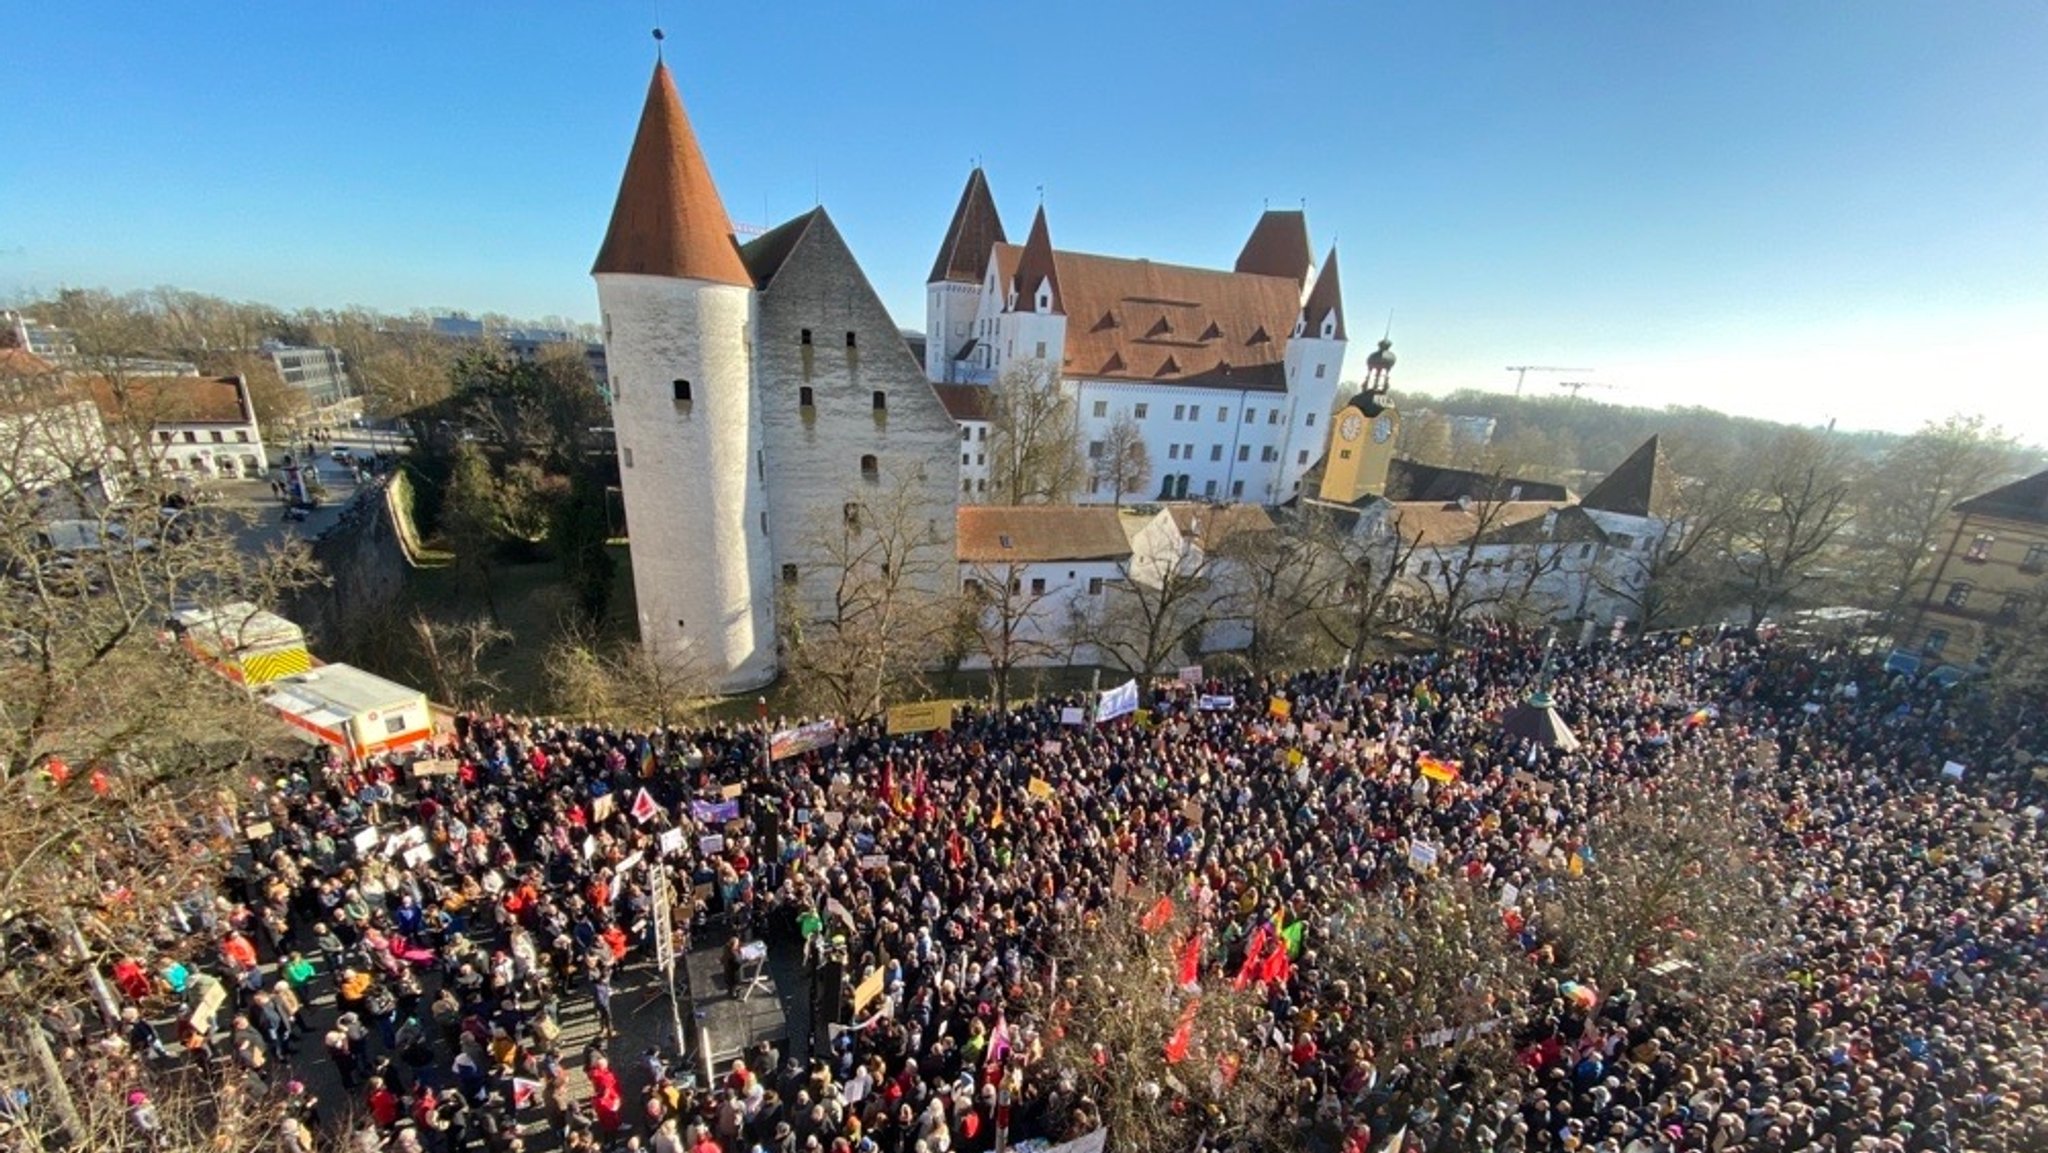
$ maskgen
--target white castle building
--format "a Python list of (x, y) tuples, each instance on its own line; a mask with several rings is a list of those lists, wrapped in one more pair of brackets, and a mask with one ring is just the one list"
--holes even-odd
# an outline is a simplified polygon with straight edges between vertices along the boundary
[[(952, 557), (960, 433), (826, 212), (818, 207), (740, 246), (666, 66), (657, 64), (606, 236), (593, 268), (599, 298), (641, 637), (653, 650), (700, 663), (717, 692), (739, 692), (766, 684), (777, 675), (777, 599), (798, 612), (819, 612), (830, 592), (818, 575), (835, 531), (856, 531), (866, 495), (904, 485), (921, 504), (933, 551)], [(935, 566), (933, 580), (951, 586), (951, 564)]]
[(1081, 443), (1090, 459), (1101, 460), (1111, 425), (1126, 417), (1141, 431), (1153, 469), (1146, 491), (1118, 493), (1098, 474), (1083, 501), (1200, 499), (1281, 504), (1299, 495), (1302, 476), (1321, 456), (1347, 341), (1335, 248), (1319, 270), (1313, 266), (1305, 215), (1298, 211), (1266, 211), (1230, 270), (1205, 269), (1058, 250), (1052, 246), (1042, 205), (1022, 246), (1008, 243), (984, 174), (972, 171), (930, 274), (927, 291), (925, 374), (936, 384), (990, 385), (1020, 361), (1048, 362), (1075, 400)]

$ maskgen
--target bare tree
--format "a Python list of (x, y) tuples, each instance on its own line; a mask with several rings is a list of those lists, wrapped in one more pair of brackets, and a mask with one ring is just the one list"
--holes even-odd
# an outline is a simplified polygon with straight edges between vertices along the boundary
[(1312, 514), (1279, 532), (1234, 532), (1211, 546), (1234, 618), (1246, 627), (1248, 644), (1233, 657), (1254, 672), (1290, 667), (1303, 668), (1314, 662), (1324, 644), (1319, 622), (1340, 594), (1341, 575), (1327, 557), (1328, 540), (1319, 539), (1316, 528), (1325, 518)]
[(805, 530), (801, 547), (816, 561), (805, 568), (797, 585), (783, 585), (780, 617), (785, 668), (800, 699), (820, 709), (851, 718), (879, 714), (887, 700), (922, 687), (922, 669), (932, 653), (941, 650), (950, 622), (954, 565), (915, 475), (893, 472), (849, 491), (841, 510), (820, 513)]
[(1413, 612), (1417, 597), (1407, 573), (1420, 546), (1420, 534), (1404, 533), (1391, 517), (1361, 535), (1346, 531), (1332, 516), (1314, 512), (1306, 530), (1315, 544), (1314, 563), (1328, 570), (1330, 575), (1311, 621), (1350, 666), (1364, 663), (1372, 643)]
[(1504, 1074), (1511, 1059), (1515, 1017), (1539, 971), (1504, 928), (1498, 893), (1457, 876), (1409, 882), (1404, 879), (1340, 904), (1313, 938), (1314, 959), (1327, 975), (1355, 993), (1362, 1007), (1353, 1021), (1357, 1033), (1372, 1045), (1376, 1063), (1386, 1072), (1399, 1062), (1424, 1072), (1424, 1085), (1455, 1066)]
[(1203, 635), (1212, 623), (1229, 614), (1228, 591), (1216, 580), (1215, 558), (1176, 540), (1170, 548), (1138, 552), (1118, 565), (1118, 579), (1106, 586), (1100, 607), (1092, 614), (1078, 607), (1068, 627), (1078, 643), (1093, 644), (1107, 664), (1141, 679), (1199, 656)]
[(1869, 606), (1881, 612), (1887, 630), (1900, 623), (1902, 612), (1925, 584), (1927, 567), (1935, 560), (1950, 508), (1957, 502), (1994, 486), (2011, 476), (2015, 459), (2015, 441), (1979, 417), (1950, 416), (1939, 422), (1930, 422), (1860, 471), (1856, 484), (1854, 529), (1850, 543), (1853, 566), (1867, 578), (1857, 583), (1868, 592)]
[(975, 564), (964, 579), (962, 610), (970, 623), (973, 651), (988, 661), (991, 696), (998, 712), (1009, 707), (1012, 674), (1018, 667), (1055, 660), (1066, 648), (1052, 610), (1052, 594), (1044, 578), (1030, 576), (1031, 565), (1017, 562), (988, 562)]
[[(1546, 615), (1557, 608), (1545, 599), (1544, 581), (1563, 566), (1563, 550), (1528, 537), (1545, 510), (1490, 497), (1460, 501), (1458, 508), (1398, 510), (1392, 514), (1395, 533), (1416, 538), (1415, 554), (1429, 571), (1417, 582), (1419, 618), (1438, 642), (1447, 641), (1466, 620), (1489, 613), (1516, 618)], [(1496, 473), (1483, 485), (1481, 492), (1507, 491), (1503, 475)], [(1424, 524), (1430, 518), (1443, 523)]]
[(564, 716), (629, 726), (665, 728), (697, 719), (713, 696), (708, 668), (688, 651), (664, 653), (637, 641), (602, 648), (585, 630), (569, 629), (559, 636), (547, 653), (554, 707)]
[(1801, 429), (1789, 429), (1745, 461), (1745, 473), (1752, 478), (1756, 489), (1751, 513), (1732, 526), (1730, 546), (1739, 594), (1753, 627), (1806, 588), (1820, 575), (1815, 570), (1851, 514), (1849, 461), (1843, 448), (1824, 435)]
[(1140, 428), (1127, 413), (1120, 413), (1113, 421), (1099, 445), (1091, 445), (1089, 452), (1092, 484), (1110, 486), (1113, 504), (1120, 507), (1125, 496), (1142, 492), (1152, 477), (1153, 465)]
[(1069, 503), (1081, 490), (1086, 476), (1077, 438), (1077, 421), (1074, 401), (1061, 384), (1056, 366), (1037, 358), (1013, 362), (990, 389), (989, 431), (990, 491), (993, 504)]
[(1234, 1147), (1257, 1148), (1278, 1137), (1290, 1086), (1284, 1066), (1270, 1051), (1249, 1045), (1266, 1015), (1257, 988), (1242, 990), (1198, 958), (1196, 984), (1182, 984), (1180, 970), (1190, 944), (1199, 955), (1210, 948), (1195, 919), (1177, 905), (1161, 920), (1159, 898), (1141, 887), (1102, 910), (1094, 922), (1063, 933), (1052, 942), (1060, 984), (1049, 994), (1037, 989), (1029, 1007), (1041, 1025), (1044, 1054), (1041, 1063), (1054, 1079), (1071, 1079), (1079, 1096), (1097, 1103), (1101, 1114), (1087, 1121), (1109, 1126), (1115, 1149), (1159, 1153), (1196, 1148), (1203, 1135)]
[(1750, 522), (1756, 513), (1758, 490), (1739, 464), (1702, 452), (1686, 462), (1670, 496), (1671, 506), (1648, 538), (1635, 547), (1617, 551), (1603, 543), (1591, 574), (1598, 589), (1629, 609), (1640, 630), (1650, 631), (1674, 624), (1704, 620), (1726, 606), (1726, 560), (1731, 535), (1736, 525)]
[(1731, 790), (1732, 771), (1723, 748), (1710, 756), (1692, 758), (1648, 782), (1631, 782), (1594, 818), (1591, 838), (1535, 910), (1542, 936), (1556, 944), (1559, 964), (1606, 989), (1638, 984), (1655, 967), (1666, 990), (1710, 1002), (1753, 981), (1782, 925), (1779, 898), (1768, 870), (1758, 822), (1742, 795)]
[(449, 622), (437, 621), (416, 610), (411, 620), (414, 636), (433, 683), (437, 700), (463, 710), (486, 708), (503, 686), (498, 677), (485, 666), (485, 655), (514, 639), (510, 632), (484, 617)]

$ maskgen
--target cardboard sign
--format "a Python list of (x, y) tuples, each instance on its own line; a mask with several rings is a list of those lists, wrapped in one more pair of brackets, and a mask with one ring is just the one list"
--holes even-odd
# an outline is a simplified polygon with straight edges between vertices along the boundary
[(1189, 798), (1183, 802), (1181, 810), (1184, 817), (1193, 824), (1200, 825), (1203, 821), (1205, 813), (1201, 802), (1193, 798)]
[(616, 873), (623, 874), (640, 865), (644, 859), (644, 852), (636, 850), (618, 863), (615, 868)]
[(869, 972), (854, 989), (853, 1006), (856, 1015), (864, 1012), (868, 1005), (881, 995), (884, 989), (884, 971), (880, 966)]
[(252, 823), (245, 828), (245, 834), (248, 839), (253, 841), (269, 837), (274, 834), (275, 830), (272, 822), (266, 820)]
[(597, 796), (592, 799), (590, 814), (592, 821), (596, 823), (601, 823), (607, 820), (614, 814), (616, 806), (616, 797), (610, 793), (605, 793)]
[(837, 831), (844, 824), (845, 816), (842, 812), (828, 810), (821, 813), (822, 822), (828, 830)]
[(890, 707), (887, 711), (885, 728), (887, 735), (902, 735), (930, 731), (950, 727), (957, 704), (957, 700), (947, 699), (903, 704)]
[(1047, 780), (1033, 776), (1028, 782), (1027, 791), (1031, 797), (1041, 800), (1049, 800), (1055, 796), (1055, 789)]
[(1292, 705), (1290, 701), (1283, 697), (1275, 696), (1269, 699), (1268, 715), (1275, 719), (1286, 719), (1291, 715)]
[(459, 772), (459, 761), (455, 759), (422, 759), (411, 762), (410, 773), (416, 779), (446, 776), (456, 776)]
[(726, 800), (733, 800), (743, 795), (745, 791), (745, 783), (731, 783), (723, 786), (720, 791), (721, 797)]

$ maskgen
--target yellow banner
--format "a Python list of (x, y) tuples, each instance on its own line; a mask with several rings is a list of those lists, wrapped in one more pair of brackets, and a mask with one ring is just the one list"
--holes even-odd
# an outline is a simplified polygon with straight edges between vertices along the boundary
[(890, 736), (931, 731), (950, 726), (958, 700), (948, 699), (904, 704), (891, 707), (886, 712), (886, 731)]

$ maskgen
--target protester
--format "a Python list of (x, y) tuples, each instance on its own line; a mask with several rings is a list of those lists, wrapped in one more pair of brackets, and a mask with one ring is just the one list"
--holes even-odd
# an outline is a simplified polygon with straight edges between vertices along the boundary
[[(522, 1127), (566, 1148), (624, 1147), (715, 1153), (988, 1153), (998, 1141), (1075, 1139), (1100, 1122), (1100, 1108), (1048, 1073), (1026, 986), (1051, 980), (1045, 944), (1113, 903), (1118, 875), (1148, 882), (1199, 912), (1216, 947), (1193, 960), (1203, 980), (1227, 980), (1264, 952), (1268, 1007), (1251, 1056), (1289, 1075), (1307, 1147), (1378, 1151), (1392, 1134), (1428, 1151), (2011, 1153), (2048, 1146), (2045, 1087), (2048, 844), (2023, 754), (2044, 744), (2036, 722), (1973, 730), (1947, 695), (1845, 652), (1814, 654), (1738, 636), (1670, 636), (1551, 652), (1552, 693), (1584, 743), (1572, 754), (1502, 738), (1497, 721), (1544, 673), (1545, 648), (1513, 630), (1481, 630), (1461, 652), (1161, 694), (1146, 718), (1063, 725), (1060, 700), (997, 714), (968, 710), (947, 730), (894, 738), (867, 724), (763, 769), (760, 732), (731, 726), (643, 733), (498, 716), (464, 716), (436, 756), (456, 763), (454, 775), (412, 777), (402, 765), (282, 764), (264, 805), (274, 832), (254, 848), (209, 940), (189, 939), (161, 964), (219, 971), (235, 992), (232, 1052), (271, 1085), (323, 1061), (398, 1149), (508, 1148)], [(1372, 999), (1318, 954), (1325, 916), (1350, 893), (1470, 883), (1540, 894), (1600, 862), (1579, 851), (1620, 792), (1711, 763), (1744, 765), (1740, 785), (1763, 813), (1794, 934), (1726, 1029), (1671, 1024), (1641, 988), (1599, 990), (1563, 974), (1516, 1007), (1516, 1061), (1498, 1074), (1432, 1084), (1350, 1027)], [(680, 937), (722, 919), (718, 993), (739, 992), (742, 938), (802, 949), (812, 973), (882, 971), (884, 996), (856, 1021), (843, 1000), (813, 1010), (849, 1030), (746, 1056), (708, 1086), (691, 1086), (656, 1054), (640, 1069), (613, 1068), (614, 994), (650, 979), (656, 887), (665, 885)], [(1570, 950), (1512, 909), (1504, 931), (1539, 958)], [(564, 1014), (591, 1020), (597, 1036), (583, 1058), (557, 1049)], [(108, 974), (134, 1003), (156, 995), (138, 965)], [(1422, 755), (1462, 766), (1451, 783), (1426, 775)], [(1407, 868), (1415, 844), (1434, 846), (1433, 869)], [(309, 1022), (326, 1056), (294, 1052)]]

